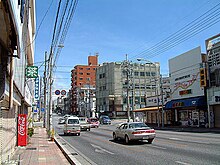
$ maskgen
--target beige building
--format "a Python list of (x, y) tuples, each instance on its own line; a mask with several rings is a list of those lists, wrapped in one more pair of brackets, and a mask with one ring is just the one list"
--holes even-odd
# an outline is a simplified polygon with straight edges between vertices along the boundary
[(35, 17), (35, 0), (23, 1), (10, 0), (6, 1), (0, 1), (0, 164), (4, 162), (13, 155), (15, 148), (17, 144), (17, 118), (18, 114), (27, 114), (32, 111), (31, 107), (32, 103), (34, 85), (34, 81), (31, 79), (27, 80), (25, 77), (25, 70), (26, 66), (33, 65), (34, 59), (34, 46), (35, 26), (36, 22)]

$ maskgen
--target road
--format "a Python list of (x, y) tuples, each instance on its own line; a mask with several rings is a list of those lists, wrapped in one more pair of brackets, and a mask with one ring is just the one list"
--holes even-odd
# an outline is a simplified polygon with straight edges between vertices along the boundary
[(185, 165), (220, 165), (220, 134), (208, 133), (177, 132), (164, 130), (156, 130), (156, 137), (152, 144), (148, 144), (145, 142), (135, 142), (127, 145), (122, 141), (116, 142), (112, 141), (112, 132), (115, 128), (118, 123), (114, 123), (114, 121), (112, 125), (102, 125), (98, 128), (91, 129), (90, 131), (81, 132), (81, 136), (64, 136), (62, 131), (63, 125), (58, 125), (58, 117), (56, 114), (53, 118), (53, 123), (56, 131), (65, 141), (79, 151), (80, 154), (83, 154), (84, 158), (89, 160), (91, 164), (105, 165), (145, 165), (151, 164), (176, 165), (180, 164)]

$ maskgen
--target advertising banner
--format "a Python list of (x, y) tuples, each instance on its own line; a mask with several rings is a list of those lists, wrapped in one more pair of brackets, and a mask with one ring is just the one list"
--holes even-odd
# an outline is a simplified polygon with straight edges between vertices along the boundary
[(25, 114), (19, 114), (18, 117), (18, 146), (26, 146), (27, 144), (27, 115)]

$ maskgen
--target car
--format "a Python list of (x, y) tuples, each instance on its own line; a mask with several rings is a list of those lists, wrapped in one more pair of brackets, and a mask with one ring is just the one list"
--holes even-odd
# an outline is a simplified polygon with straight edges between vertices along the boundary
[(90, 131), (90, 127), (91, 129), (89, 122), (88, 124), (87, 118), (83, 117), (79, 117), (80, 122), (80, 126), (81, 132), (83, 130)]
[(81, 132), (80, 127), (80, 122), (78, 117), (74, 116), (69, 116), (71, 117), (66, 118), (63, 130), (64, 134), (65, 135), (70, 134), (74, 134), (80, 136), (80, 130)]
[(100, 124), (99, 120), (96, 118), (90, 118), (88, 119), (88, 123), (89, 123), (91, 128), (98, 128)]
[(111, 119), (107, 116), (100, 116), (100, 119), (99, 117), (100, 124), (111, 124)]
[(65, 124), (65, 118), (61, 117), (60, 119), (59, 117), (59, 120), (58, 124)]
[(126, 123), (121, 123), (113, 132), (113, 140), (117, 141), (115, 140), (121, 139), (125, 140), (126, 145), (127, 144), (131, 141), (146, 140), (147, 140), (147, 143), (151, 144), (156, 136), (155, 130), (154, 129), (149, 127), (149, 126), (142, 122), (128, 122)]

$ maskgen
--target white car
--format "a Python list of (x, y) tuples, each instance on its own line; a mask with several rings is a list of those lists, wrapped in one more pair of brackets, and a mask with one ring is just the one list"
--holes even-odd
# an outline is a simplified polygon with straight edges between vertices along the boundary
[(146, 125), (145, 123), (141, 122), (130, 122), (128, 123), (123, 123), (118, 126), (114, 132), (113, 130), (113, 140), (124, 139), (127, 145), (130, 141), (137, 140), (147, 140), (150, 145), (154, 139), (156, 135), (155, 130)]
[(75, 116), (71, 116), (71, 117), (66, 118), (63, 130), (64, 134), (65, 135), (70, 134), (74, 134), (80, 136), (80, 123), (79, 118)]

